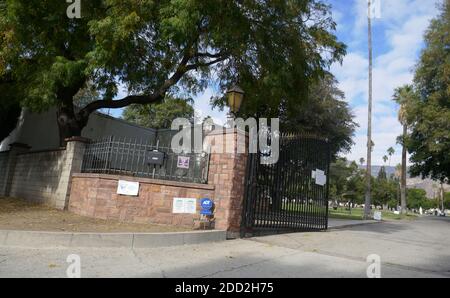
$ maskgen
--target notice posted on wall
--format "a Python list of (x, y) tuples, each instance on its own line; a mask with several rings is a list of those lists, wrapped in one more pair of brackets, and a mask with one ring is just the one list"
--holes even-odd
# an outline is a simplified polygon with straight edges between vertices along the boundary
[(174, 198), (173, 201), (173, 213), (180, 214), (195, 214), (197, 211), (197, 199), (193, 198)]
[(119, 180), (118, 183), (117, 194), (121, 195), (132, 196), (138, 196), (139, 194), (139, 189), (140, 187), (139, 182), (133, 182), (121, 180)]

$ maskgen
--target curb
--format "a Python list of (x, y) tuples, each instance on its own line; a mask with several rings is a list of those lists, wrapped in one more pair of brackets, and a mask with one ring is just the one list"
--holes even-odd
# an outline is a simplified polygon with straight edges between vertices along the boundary
[(362, 226), (374, 224), (379, 224), (384, 222), (382, 221), (371, 221), (369, 222), (365, 221), (367, 222), (355, 223), (349, 224), (332, 227), (328, 227), (327, 231), (334, 230), (336, 230), (348, 228), (359, 226)]
[(72, 248), (77, 247), (106, 248), (152, 248), (176, 246), (188, 245), (206, 243), (224, 241), (226, 240), (226, 231), (219, 230), (213, 231), (178, 232), (172, 233), (74, 233), (52, 232), (30, 231), (0, 230), (0, 246), (28, 247), (37, 248), (50, 248), (63, 247)]

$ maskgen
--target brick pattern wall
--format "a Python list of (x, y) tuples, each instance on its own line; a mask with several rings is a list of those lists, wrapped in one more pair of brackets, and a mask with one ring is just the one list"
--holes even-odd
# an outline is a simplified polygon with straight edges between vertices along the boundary
[[(197, 206), (197, 214), (172, 214), (173, 198), (196, 198), (199, 205), (201, 198), (212, 198), (215, 204), (215, 228), (228, 231), (228, 237), (235, 237), (239, 236), (245, 183), (246, 166), (248, 153), (239, 154), (237, 148), (238, 136), (236, 132), (222, 134), (213, 134), (208, 136), (206, 142), (212, 145), (211, 151), (207, 185), (129, 177), (122, 177), (115, 175), (93, 174), (73, 174), (69, 204), (69, 211), (80, 215), (103, 219), (111, 219), (129, 222), (165, 224), (185, 226), (192, 226), (199, 217), (200, 206)], [(129, 181), (140, 182), (140, 189), (138, 197), (121, 196), (116, 194), (119, 179)], [(242, 138), (247, 142), (247, 138)]]
[[(211, 146), (212, 153), (211, 156), (208, 179), (208, 183), (217, 187), (214, 195), (216, 207), (216, 228), (229, 231), (229, 237), (237, 237), (240, 231), (243, 203), (245, 188), (246, 164), (247, 166), (248, 153), (238, 153), (237, 145), (239, 141), (238, 132), (232, 132), (232, 133), (209, 135), (205, 141)], [(248, 138), (244, 138), (247, 145), (248, 143)]]
[[(69, 211), (83, 216), (87, 216), (102, 219), (108, 219), (138, 223), (147, 223), (162, 224), (192, 227), (198, 223), (200, 206), (197, 206), (197, 214), (176, 214), (172, 213), (173, 198), (210, 198), (214, 196), (214, 186), (197, 184), (129, 177), (122, 177), (115, 175), (91, 174), (73, 174), (72, 181), (69, 207)], [(117, 195), (118, 179), (129, 181), (140, 182), (139, 196), (136, 197)], [(197, 200), (198, 204), (201, 200)]]

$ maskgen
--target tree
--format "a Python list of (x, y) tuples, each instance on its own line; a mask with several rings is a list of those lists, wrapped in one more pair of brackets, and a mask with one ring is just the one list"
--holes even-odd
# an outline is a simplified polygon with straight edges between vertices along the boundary
[(382, 156), (384, 157), (382, 158), (384, 162), (385, 165), (389, 159), (388, 156), (384, 155), (386, 156)]
[(12, 82), (12, 80), (9, 73), (4, 73), (2, 76), (0, 73), (0, 95), (1, 93), (0, 102), (0, 142), (2, 142), (5, 138), (9, 136), (16, 126), (21, 112), (21, 107), (19, 102), (20, 94), (20, 90), (17, 90)]
[(397, 185), (394, 181), (386, 179), (385, 172), (384, 175), (380, 175), (377, 179), (374, 179), (373, 184), (373, 204), (381, 206), (388, 207), (390, 203), (396, 199)]
[(365, 159), (364, 158), (360, 158), (359, 161), (361, 166), (363, 166), (365, 162)]
[(123, 114), (124, 119), (131, 122), (145, 127), (158, 129), (165, 128), (171, 128), (172, 121), (177, 118), (185, 118), (193, 122), (194, 118), (194, 109), (191, 104), (192, 100), (188, 101), (181, 99), (167, 98), (163, 103), (150, 105), (132, 105), (126, 108)]
[(330, 186), (332, 190), (331, 195), (334, 199), (338, 200), (342, 198), (342, 196), (346, 191), (346, 184), (348, 179), (354, 174), (355, 168), (350, 163), (350, 166), (345, 158), (338, 158), (335, 162), (331, 164), (330, 169)]
[(415, 72), (414, 85), (417, 94), (407, 102), (406, 108), (408, 116), (407, 120), (410, 130), (406, 144), (411, 155), (410, 160), (413, 164), (410, 171), (413, 176), (429, 177), (435, 180), (446, 181), (450, 176), (450, 87), (450, 1), (444, 1), (440, 16), (432, 21), (425, 35), (425, 48), (422, 53)]
[[(243, 109), (252, 114), (258, 113), (268, 117), (278, 115), (280, 103), (288, 110), (294, 110), (307, 96), (310, 84), (322, 76), (324, 72), (333, 62), (340, 61), (345, 53), (345, 46), (333, 35), (336, 25), (330, 16), (330, 7), (317, 0), (293, 1), (239, 1), (167, 0), (157, 1), (111, 0), (83, 1), (82, 19), (67, 19), (65, 1), (17, 0), (0, 0), (0, 73), (11, 68), (16, 85), (24, 89), (23, 104), (38, 111), (56, 105), (61, 138), (80, 135), (91, 113), (99, 109), (123, 108), (133, 104), (144, 105), (162, 102), (166, 96), (181, 93), (194, 95), (203, 90), (214, 80), (222, 93), (233, 84), (239, 83), (248, 94)], [(80, 107), (74, 107), (74, 97), (88, 82), (92, 82), (102, 98)], [(119, 82), (128, 88), (128, 96), (116, 99)]]
[(389, 166), (391, 166), (391, 158), (395, 153), (395, 149), (393, 147), (389, 147), (391, 148), (388, 148), (387, 152), (389, 157)]
[(412, 85), (405, 85), (405, 86), (397, 88), (394, 95), (394, 101), (400, 105), (399, 116), (399, 120), (403, 127), (403, 134), (399, 140), (402, 145), (402, 158), (401, 181), (401, 209), (402, 214), (407, 214), (407, 204), (406, 200), (407, 192), (406, 188), (407, 186), (407, 152), (406, 141), (408, 136), (408, 132), (407, 113), (406, 106), (415, 96), (415, 94)]
[(300, 105), (297, 113), (293, 115), (286, 111), (281, 111), (280, 115), (281, 129), (285, 131), (317, 135), (328, 139), (331, 145), (333, 159), (336, 159), (339, 153), (348, 153), (354, 143), (353, 138), (355, 128), (359, 125), (354, 122), (354, 117), (342, 91), (338, 89), (336, 80), (330, 73), (317, 83), (312, 85), (309, 98), (304, 104)]
[(372, 147), (373, 149), (372, 142), (373, 144), (372, 137), (372, 69), (373, 65), (372, 58), (372, 33), (371, 20), (372, 16), (371, 15), (372, 1), (368, 0), (368, 40), (369, 62), (369, 87), (368, 110), (368, 129), (367, 152), (367, 164), (366, 181), (367, 185), (365, 197), (365, 202), (364, 219), (369, 219), (371, 211), (370, 212), (371, 204), (371, 179)]
[(382, 166), (379, 171), (378, 175), (378, 179), (381, 180), (387, 180), (387, 175), (386, 170), (384, 166)]
[(421, 207), (425, 209), (429, 209), (433, 207), (433, 203), (432, 201), (427, 199), (426, 195), (426, 191), (421, 189), (408, 189), (408, 208), (413, 209), (418, 209)]

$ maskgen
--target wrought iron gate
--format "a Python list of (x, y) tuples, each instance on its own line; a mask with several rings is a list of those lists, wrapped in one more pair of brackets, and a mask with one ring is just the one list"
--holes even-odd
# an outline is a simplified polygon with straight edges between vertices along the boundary
[(296, 231), (305, 231), (326, 230), (328, 225), (329, 170), (330, 160), (330, 143), (326, 140), (310, 136), (290, 135), (281, 135), (280, 140), (280, 153), (278, 162), (270, 165), (265, 165), (260, 162), (265, 158), (264, 153), (250, 154), (247, 170), (246, 185), (242, 225), (244, 233), (257, 230)]

